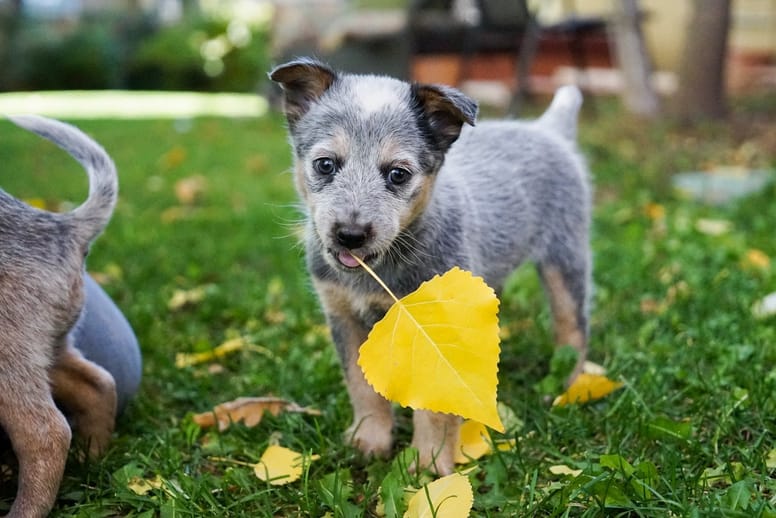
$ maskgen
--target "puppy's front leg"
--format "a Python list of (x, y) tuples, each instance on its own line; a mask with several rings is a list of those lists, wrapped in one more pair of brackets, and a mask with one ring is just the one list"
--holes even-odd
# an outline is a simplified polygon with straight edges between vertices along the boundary
[(63, 351), (61, 356), (51, 372), (51, 381), (54, 398), (71, 414), (76, 430), (88, 443), (89, 456), (94, 457), (105, 451), (110, 440), (115, 424), (117, 399), (115, 382), (111, 374), (101, 367), (83, 357), (81, 353), (69, 344)]
[(369, 330), (363, 322), (353, 312), (347, 300), (336, 286), (327, 286), (320, 282), (316, 284), (332, 334), (333, 340), (340, 359), (353, 411), (353, 423), (345, 433), (345, 439), (366, 454), (384, 457), (389, 456), (392, 446), (393, 415), (390, 402), (375, 392), (367, 382), (361, 369), (357, 364), (359, 348), (367, 338)]
[(452, 473), (454, 468), (455, 448), (458, 441), (461, 420), (458, 416), (422, 410), (415, 410), (413, 414), (413, 423), (414, 429), (413, 433), (412, 446), (418, 449), (420, 467), (426, 467), (441, 475), (447, 475)]
[(343, 366), (345, 379), (353, 411), (353, 422), (346, 432), (346, 439), (365, 454), (385, 457), (389, 455), (392, 447), (392, 439), (393, 417), (390, 402), (375, 392), (365, 379), (363, 372), (357, 363), (359, 346), (367, 339), (368, 330), (353, 320), (344, 320), (334, 317), (329, 319), (333, 338)]

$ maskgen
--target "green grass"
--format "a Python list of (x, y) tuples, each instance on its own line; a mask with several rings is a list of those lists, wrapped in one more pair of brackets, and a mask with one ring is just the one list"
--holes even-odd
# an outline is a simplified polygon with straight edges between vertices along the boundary
[[(106, 288), (136, 327), (145, 360), (142, 391), (119, 421), (111, 451), (99, 462), (83, 463), (72, 454), (60, 491), (54, 516), (324, 516), (373, 516), (380, 489), (420, 482), (387, 461), (366, 461), (339, 440), (351, 414), (335, 354), (321, 328), (323, 320), (304, 270), (303, 253), (295, 237), (296, 210), (283, 122), (276, 114), (255, 120), (196, 119), (189, 123), (166, 121), (77, 121), (106, 147), (120, 168), (121, 196), (115, 216), (89, 257), (89, 271), (112, 273)], [(610, 377), (624, 381), (625, 388), (594, 404), (551, 409), (539, 385), (548, 374), (553, 348), (546, 303), (532, 268), (521, 268), (505, 289), (500, 316), (510, 335), (503, 343), (499, 396), (525, 425), (516, 431), (517, 449), (481, 459), (470, 478), (475, 489), (474, 516), (776, 516), (776, 469), (768, 457), (776, 448), (776, 321), (753, 319), (751, 304), (776, 289), (776, 262), (766, 271), (741, 267), (742, 257), (753, 247), (776, 259), (776, 187), (724, 208), (705, 207), (672, 195), (669, 174), (724, 163), (774, 167), (774, 131), (760, 111), (773, 102), (743, 105), (734, 123), (692, 130), (628, 119), (604, 102), (581, 123), (581, 141), (598, 185), (593, 240), (596, 290), (592, 324), (591, 359), (607, 367)], [(87, 180), (77, 165), (44, 141), (0, 121), (1, 186), (16, 196), (77, 203), (85, 197)], [(199, 430), (190, 416), (238, 396), (275, 394), (322, 410), (322, 416), (268, 415), (258, 427), (233, 426), (223, 433)], [(271, 488), (254, 476), (251, 469), (216, 457), (254, 463), (272, 440), (295, 450), (321, 454), (300, 482)], [(218, 361), (224, 370), (212, 373), (207, 365), (177, 369), (175, 353), (208, 350), (233, 336), (246, 336), (271, 353), (243, 350)], [(206, 177), (207, 188), (196, 206), (176, 214), (175, 181), (195, 175)], [(175, 311), (167, 309), (174, 291), (208, 285), (203, 302)], [(727, 219), (733, 224), (732, 232), (715, 238), (694, 229), (698, 218)], [(158, 476), (169, 482), (163, 488), (138, 496), (127, 487), (129, 478)], [(411, 433), (409, 412), (398, 411), (397, 451), (407, 446)], [(7, 509), (13, 498), (13, 479), (0, 470), (0, 513)], [(548, 467), (561, 464), (584, 471), (576, 478), (552, 475)], [(665, 219), (651, 220), (645, 209), (650, 202), (665, 207)]]

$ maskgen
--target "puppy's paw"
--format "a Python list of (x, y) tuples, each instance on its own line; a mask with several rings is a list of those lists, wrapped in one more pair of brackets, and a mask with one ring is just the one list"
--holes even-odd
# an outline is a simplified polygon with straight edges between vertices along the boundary
[(390, 455), (392, 448), (392, 431), (393, 423), (391, 418), (382, 418), (371, 416), (355, 421), (346, 431), (344, 435), (345, 441), (354, 446), (367, 456), (373, 456), (382, 458), (386, 458)]
[(420, 410), (416, 410), (413, 415), (414, 429), (412, 446), (418, 450), (418, 464), (415, 468), (424, 468), (444, 476), (452, 473), (454, 468), (455, 449), (458, 439), (461, 419), (456, 416)]
[(412, 446), (418, 450), (418, 457), (417, 464), (413, 464), (410, 469), (416, 472), (420, 466), (421, 469), (426, 469), (441, 476), (445, 476), (453, 473), (455, 464), (454, 460), (455, 456), (454, 445), (446, 443), (442, 445), (428, 442), (424, 443), (417, 443), (413, 441)]

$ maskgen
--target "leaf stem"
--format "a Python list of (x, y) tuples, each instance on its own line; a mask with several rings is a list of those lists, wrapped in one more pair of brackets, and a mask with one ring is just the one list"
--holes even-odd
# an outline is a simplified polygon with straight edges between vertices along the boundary
[(224, 457), (212, 456), (207, 458), (214, 462), (221, 462), (250, 467), (255, 467), (256, 465), (255, 463), (251, 463), (228, 458)]
[(379, 276), (359, 257), (351, 253), (350, 255), (358, 262), (360, 266), (366, 270), (380, 285), (391, 297), (396, 303), (399, 303), (399, 300), (396, 296), (387, 286)]

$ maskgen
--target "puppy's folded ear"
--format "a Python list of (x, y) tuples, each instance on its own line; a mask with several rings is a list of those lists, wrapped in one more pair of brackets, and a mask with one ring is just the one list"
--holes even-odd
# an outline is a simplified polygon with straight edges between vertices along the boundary
[(308, 111), (310, 107), (331, 85), (337, 77), (337, 73), (332, 69), (324, 64), (312, 59), (302, 58), (279, 66), (272, 70), (269, 75), (270, 79), (280, 84), (284, 92), (284, 110), (289, 123), (292, 128), (299, 119)]
[(445, 152), (459, 136), (464, 122), (473, 126), (477, 115), (478, 107), (476, 102), (455, 88), (439, 85), (413, 84), (412, 92), (424, 117), (428, 121), (431, 131)]

